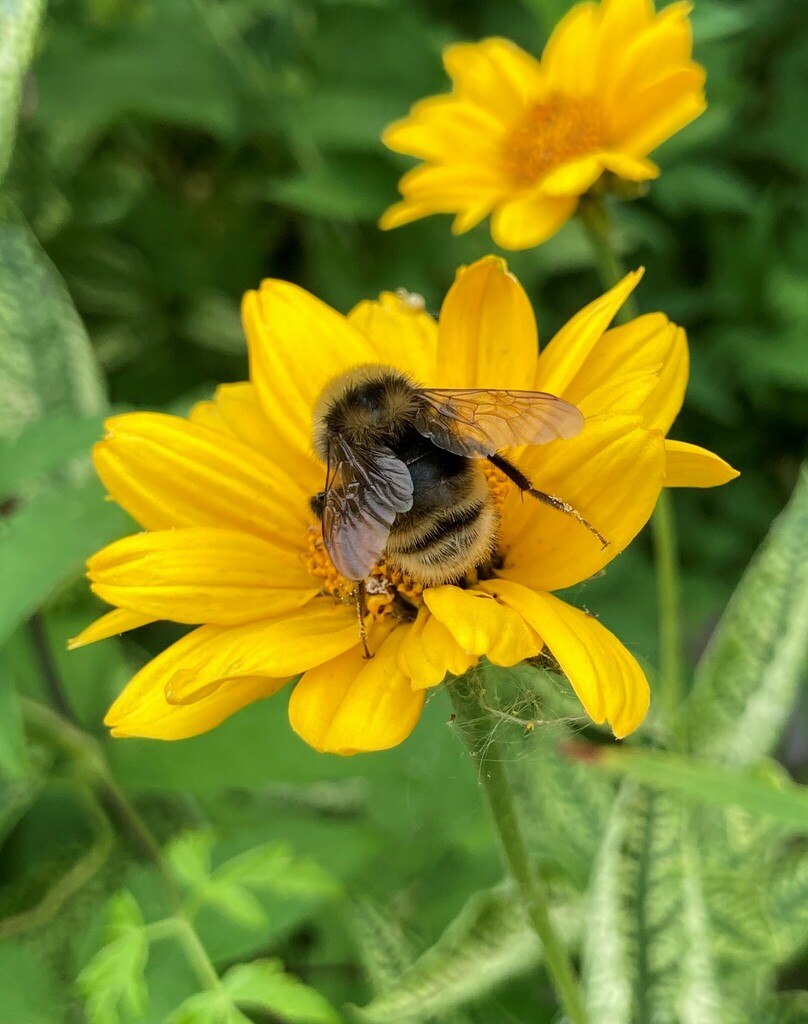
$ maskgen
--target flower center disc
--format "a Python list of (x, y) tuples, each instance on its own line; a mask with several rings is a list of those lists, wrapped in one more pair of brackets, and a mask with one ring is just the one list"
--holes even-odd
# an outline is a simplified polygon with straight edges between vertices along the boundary
[(505, 165), (509, 174), (520, 184), (531, 184), (565, 162), (594, 152), (601, 148), (604, 136), (604, 119), (598, 104), (590, 99), (578, 99), (554, 95), (543, 102), (534, 105), (506, 138), (504, 146)]
[[(376, 622), (392, 618), (408, 620), (414, 618), (422, 604), (424, 585), (387, 562), (383, 555), (365, 582), (366, 608)], [(335, 569), (326, 549), (320, 523), (313, 523), (308, 526), (305, 563), (309, 572), (321, 581), (322, 593), (333, 597), (337, 603), (353, 604), (355, 598), (356, 583), (345, 578)], [(495, 466), (486, 465), (481, 467), (487, 482), (493, 506), (500, 514), (511, 487), (510, 482)]]
[[(418, 607), (422, 604), (423, 587), (415, 580), (387, 563), (382, 556), (365, 581), (366, 608), (373, 619), (380, 621), (393, 616), (397, 618), (414, 618)], [(306, 564), (308, 571), (321, 580), (323, 593), (333, 597), (339, 603), (353, 603), (356, 584), (340, 575), (332, 563), (324, 544), (321, 526), (317, 523), (309, 526), (307, 535), (308, 549)]]

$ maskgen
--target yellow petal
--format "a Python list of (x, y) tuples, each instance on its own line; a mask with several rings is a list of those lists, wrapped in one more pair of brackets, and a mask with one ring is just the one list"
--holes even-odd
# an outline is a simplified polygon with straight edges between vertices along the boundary
[(658, 429), (665, 435), (670, 429), (683, 404), (689, 373), (689, 353), (685, 331), (674, 325), (669, 325), (672, 329), (669, 334), (670, 346), (663, 363), (657, 385), (644, 404), (642, 410), (644, 425), (651, 429)]
[(599, 157), (592, 156), (566, 163), (551, 171), (541, 180), (541, 193), (550, 196), (578, 196), (584, 193), (601, 176), (603, 169), (603, 164)]
[(504, 123), (508, 123), (530, 102), (540, 98), (545, 88), (545, 77), (538, 61), (509, 40), (493, 37), (478, 43), (464, 43), (452, 45), (444, 50), (444, 67), (454, 82), (457, 93)]
[(455, 161), (450, 164), (422, 164), (409, 171), (400, 179), (399, 189), (409, 203), (428, 205), (433, 212), (453, 212), (465, 206), (478, 206), (482, 198), (487, 198), (493, 204), (507, 189), (508, 184), (501, 166), (467, 158)]
[(588, 97), (597, 92), (597, 73), (599, 69), (598, 50), (598, 35), (599, 11), (595, 3), (576, 3), (561, 20), (552, 33), (543, 51), (541, 64), (552, 90), (567, 96), (578, 97)]
[(494, 664), (508, 666), (516, 664), (539, 653), (542, 647), (542, 641), (520, 616), (482, 590), (467, 590), (449, 585), (424, 591), (424, 600), (430, 611), (448, 630), (464, 652), (470, 655), (485, 656)]
[(665, 445), (666, 462), (665, 487), (695, 487), (704, 488), (722, 485), (740, 476), (739, 472), (715, 454), (703, 448), (685, 442), (666, 440)]
[(305, 569), (300, 551), (243, 533), (215, 528), (187, 528), (134, 535), (115, 542), (88, 559), (88, 573), (94, 592), (105, 601), (156, 618), (191, 624), (233, 625), (275, 617), (302, 607), (319, 593), (317, 582)]
[(664, 450), (662, 434), (641, 428), (639, 417), (609, 414), (589, 418), (582, 433), (573, 439), (521, 450), (516, 463), (536, 487), (569, 503), (611, 542), (605, 550), (587, 528), (568, 515), (529, 497), (522, 498), (514, 488), (509, 494), (502, 513), (501, 546), (506, 562), (498, 574), (536, 589), (551, 591), (571, 586), (597, 573), (627, 546), (649, 518), (663, 486)]
[(420, 717), (424, 701), (424, 691), (413, 691), (408, 678), (398, 666), (399, 650), (408, 627), (397, 627), (385, 638), (371, 660), (365, 660), (359, 646), (305, 673), (294, 689), (289, 704), (289, 719), (294, 731), (316, 750), (344, 755), (391, 748), (407, 738)]
[(518, 281), (507, 269), (507, 264), (499, 257), (489, 256), (459, 270), (440, 311), (436, 382), (439, 387), (519, 389), (531, 380), (538, 352), (538, 338), (535, 319), (529, 299)]
[(414, 105), (407, 117), (388, 126), (382, 134), (382, 142), (393, 151), (414, 156), (427, 161), (440, 162), (454, 160), (459, 152), (473, 154), (478, 159), (493, 162), (500, 157), (500, 147), (506, 130), (503, 122), (485, 109), (457, 95), (437, 95), (420, 101)]
[[(597, 338), (577, 373), (564, 387), (564, 397), (588, 414), (608, 411), (610, 406), (615, 411), (642, 413), (645, 426), (667, 432), (682, 404), (688, 376), (688, 351), (685, 332), (660, 313), (650, 313), (639, 317), (624, 325), (609, 330)], [(637, 404), (610, 399), (609, 390), (618, 391), (633, 380), (638, 384), (648, 377), (655, 377), (654, 385), (643, 392), (643, 388), (632, 390)], [(597, 391), (599, 399), (592, 400)]]
[(151, 530), (191, 526), (213, 526), (242, 531), (298, 547), (303, 543), (308, 517), (308, 494), (295, 480), (257, 452), (219, 432), (177, 417), (154, 413), (130, 413), (106, 421), (107, 437), (93, 449), (96, 470), (113, 498), (143, 526)]
[(539, 189), (505, 201), (493, 212), (491, 230), (495, 242), (502, 247), (514, 251), (537, 246), (555, 234), (574, 213), (577, 207), (577, 197), (562, 196), (558, 197), (547, 196)]
[(122, 718), (118, 725), (110, 718), (111, 710), (104, 722), (111, 727), (111, 736), (118, 738), (144, 738), (166, 740), (177, 740), (189, 738), (210, 731), (236, 712), (256, 701), (273, 695), (289, 682), (291, 678), (274, 679), (257, 676), (243, 676), (216, 680), (208, 683), (202, 699), (170, 703), (163, 694), (148, 705), (149, 718), (135, 714)]
[[(602, 101), (613, 114), (613, 121), (619, 124), (621, 116), (644, 88), (681, 71), (701, 70), (692, 60), (692, 33), (688, 16), (692, 6), (687, 3), (672, 3), (650, 19), (634, 18), (621, 11), (623, 26), (618, 32), (613, 10), (604, 9), (602, 40), (604, 47), (610, 45), (619, 58), (609, 62), (608, 67), (604, 67)], [(619, 33), (623, 36), (621, 41), (614, 40)]]
[(349, 322), (369, 338), (377, 354), (376, 361), (384, 365), (396, 366), (412, 375), (416, 382), (424, 385), (434, 381), (435, 375), (438, 329), (436, 322), (417, 301), (417, 296), (408, 300), (395, 293), (383, 292), (378, 301), (362, 301), (348, 315)]
[(451, 211), (436, 211), (426, 202), (417, 204), (406, 201), (401, 201), (390, 206), (379, 218), (378, 227), (382, 230), (390, 230), (410, 223), (437, 212), (453, 212)]
[(701, 114), (707, 108), (703, 93), (704, 70), (696, 66), (675, 72), (667, 79), (653, 84), (634, 95), (621, 113), (620, 123), (616, 131), (615, 144), (634, 156), (644, 156)]
[(399, 650), (399, 668), (409, 678), (414, 689), (423, 689), (440, 684), (448, 673), (460, 676), (477, 662), (477, 656), (466, 654), (446, 627), (430, 613), (425, 606), (419, 610), (417, 618), (405, 635)]
[(259, 290), (247, 292), (243, 301), (242, 312), (249, 350), (251, 377), (277, 445), (286, 445), (295, 459), (300, 459), (303, 485), (310, 495), (323, 487), (322, 473), (310, 459), (313, 408), (326, 384), (334, 377), (357, 365), (379, 361), (371, 341), (334, 310), (301, 288), (284, 281), (265, 280)]
[(598, 154), (599, 163), (607, 170), (626, 181), (640, 182), (657, 178), (660, 173), (658, 166), (646, 158), (636, 157), (621, 152), (607, 152)]
[[(316, 600), (305, 609), (268, 623), (223, 627), (206, 625), (194, 630), (150, 661), (133, 677), (108, 712), (104, 722), (119, 735), (179, 738), (209, 729), (238, 708), (283, 685), (287, 678), (333, 658), (357, 644), (357, 628), (354, 612), (325, 598)], [(244, 688), (237, 684), (217, 685), (227, 680), (254, 679)], [(195, 701), (188, 701), (188, 693), (202, 695)], [(176, 701), (179, 692), (181, 702), (171, 703), (166, 694)], [(262, 677), (260, 685), (253, 682), (256, 677)]]
[(608, 722), (617, 738), (622, 738), (635, 730), (645, 717), (650, 703), (650, 691), (644, 672), (636, 660), (620, 641), (595, 618), (549, 594), (534, 591), (514, 583), (496, 581), (499, 598), (516, 611), (541, 635), (567, 677), (590, 718), (597, 724)]
[(141, 614), (119, 608), (115, 608), (97, 619), (83, 630), (75, 637), (68, 640), (67, 644), (68, 650), (73, 650), (100, 640), (124, 633), (155, 621), (154, 617)]
[(536, 374), (536, 388), (560, 396), (565, 394), (567, 388), (584, 365), (593, 349), (621, 306), (639, 282), (644, 271), (640, 269), (626, 275), (621, 282), (585, 307), (563, 326), (541, 353)]

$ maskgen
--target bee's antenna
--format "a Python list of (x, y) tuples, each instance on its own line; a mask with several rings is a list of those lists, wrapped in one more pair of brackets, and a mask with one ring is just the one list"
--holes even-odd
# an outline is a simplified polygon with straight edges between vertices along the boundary
[(515, 466), (503, 457), (497, 454), (488, 456), (488, 460), (511, 480), (523, 493), (527, 493), (537, 500), (571, 516), (588, 529), (600, 542), (604, 549), (611, 543), (585, 518), (571, 505), (562, 499), (534, 488), (529, 479)]
[(373, 654), (369, 650), (367, 642), (367, 632), (365, 624), (365, 618), (367, 611), (365, 596), (365, 592), (364, 581), (358, 581), (355, 593), (356, 603), (356, 610), (360, 637), (363, 647), (363, 656), (365, 660), (369, 660), (373, 658)]

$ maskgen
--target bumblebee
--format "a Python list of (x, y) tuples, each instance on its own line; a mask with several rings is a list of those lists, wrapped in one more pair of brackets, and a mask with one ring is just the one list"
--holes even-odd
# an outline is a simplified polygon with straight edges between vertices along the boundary
[(367, 365), (352, 369), (329, 383), (314, 409), (314, 450), (327, 467), (325, 489), (310, 500), (311, 511), (321, 519), (325, 547), (336, 569), (347, 579), (356, 581), (361, 625), (361, 584), (383, 554), (387, 562), (427, 587), (462, 581), (470, 571), (490, 565), (494, 553), (498, 522), (480, 460), (490, 461), (523, 492), (578, 520), (606, 546), (607, 540), (568, 503), (534, 488), (528, 478), (499, 452), (505, 447), (540, 444), (577, 435), (585, 423), (579, 409), (558, 397), (540, 392), (473, 389), (423, 389), (398, 370), (383, 366)]

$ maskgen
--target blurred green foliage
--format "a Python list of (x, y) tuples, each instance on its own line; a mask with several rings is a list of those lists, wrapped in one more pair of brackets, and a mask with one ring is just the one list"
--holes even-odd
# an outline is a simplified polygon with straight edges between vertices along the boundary
[[(384, 289), (406, 286), (436, 310), (457, 266), (493, 249), (486, 226), (456, 239), (442, 217), (383, 234), (374, 226), (407, 163), (382, 149), (379, 131), (418, 98), (446, 88), (440, 49), (451, 41), (497, 33), (537, 52), (568, 0), (428, 4), (417, 0), (53, 0), (36, 35), (38, 2), (0, 3), (0, 28), (22, 25), (35, 48), (32, 69), (19, 83), (28, 48), (0, 35), (13, 60), (0, 61), (0, 165), (11, 152), (11, 128), (20, 98), (19, 131), (0, 200), (0, 493), (7, 519), (0, 524), (0, 980), (5, 1018), (26, 1024), (177, 1020), (332, 1021), (345, 1004), (368, 1004), (366, 1020), (499, 1024), (555, 1020), (556, 1007), (521, 909), (502, 877), (472, 770), (446, 726), (449, 706), (437, 694), (412, 739), (398, 750), (350, 761), (316, 755), (289, 733), (282, 697), (246, 709), (210, 735), (176, 744), (107, 740), (100, 725), (105, 709), (135, 668), (177, 634), (159, 625), (67, 655), (63, 644), (98, 612), (79, 576), (85, 555), (130, 528), (89, 475), (84, 455), (109, 405), (183, 411), (218, 382), (246, 378), (246, 355), (237, 309), (241, 294), (267, 275), (295, 280), (341, 310)], [(559, 926), (581, 952), (594, 1024), (747, 1021), (805, 1024), (808, 1010), (801, 988), (808, 970), (808, 874), (801, 804), (766, 757), (777, 750), (798, 778), (807, 774), (808, 740), (802, 714), (791, 711), (805, 671), (805, 494), (745, 584), (699, 673), (688, 711), (695, 753), (711, 765), (700, 777), (675, 775), (681, 751), (621, 765), (621, 783), (556, 751), (567, 725), (527, 732), (503, 720), (512, 771), (530, 814), (532, 848), (551, 880)], [(743, 471), (729, 488), (677, 494), (688, 649), (693, 666), (747, 563), (794, 487), (808, 429), (808, 140), (802, 114), (808, 51), (808, 10), (790, 0), (695, 0), (696, 54), (708, 69), (709, 111), (657, 153), (664, 173), (646, 198), (615, 210), (620, 250), (627, 266), (647, 266), (638, 301), (685, 324), (691, 341), (692, 379), (674, 435), (714, 449)], [(534, 300), (543, 340), (599, 291), (584, 236), (574, 222), (539, 250), (508, 256)], [(604, 574), (576, 591), (650, 666), (656, 662), (654, 583), (648, 542), (643, 538)], [(559, 681), (528, 669), (488, 681), (525, 720), (579, 714)], [(199, 939), (223, 979), (227, 1006), (201, 1001), (188, 934)], [(168, 887), (115, 798), (124, 790), (169, 856)], [(193, 928), (152, 941), (145, 929), (176, 917), (170, 890), (179, 883), (193, 903)], [(37, 708), (53, 699), (58, 676), (82, 731), (57, 734)], [(255, 850), (274, 883), (247, 870)], [(685, 799), (707, 786), (711, 803), (699, 809)], [(645, 736), (666, 738), (653, 717)], [(761, 803), (789, 810), (760, 817)]]

